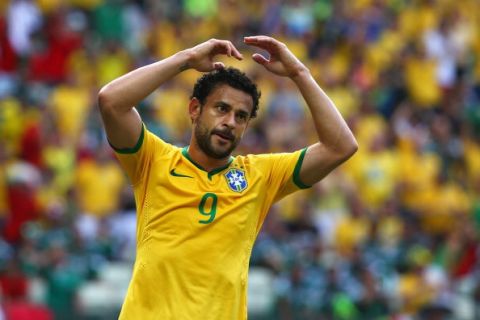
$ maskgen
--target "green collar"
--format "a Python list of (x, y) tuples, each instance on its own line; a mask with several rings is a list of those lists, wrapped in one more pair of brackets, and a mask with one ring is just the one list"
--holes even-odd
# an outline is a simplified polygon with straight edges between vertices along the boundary
[(231, 156), (227, 164), (221, 167), (213, 169), (213, 170), (209, 172), (193, 160), (190, 156), (188, 152), (188, 147), (190, 146), (184, 146), (186, 147), (182, 148), (182, 153), (185, 158), (186, 158), (193, 164), (198, 168), (203, 171), (207, 172), (209, 180), (211, 180), (211, 177), (216, 174), (222, 171), (227, 168), (231, 164), (234, 159), (235, 158)]

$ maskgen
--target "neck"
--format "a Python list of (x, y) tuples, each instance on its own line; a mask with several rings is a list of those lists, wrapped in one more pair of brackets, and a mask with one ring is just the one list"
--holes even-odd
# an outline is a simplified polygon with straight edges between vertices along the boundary
[(213, 158), (205, 154), (202, 150), (198, 145), (194, 139), (192, 139), (189, 146), (188, 151), (190, 158), (208, 172), (213, 170), (227, 165), (230, 159), (230, 156), (226, 157), (227, 158), (219, 159)]

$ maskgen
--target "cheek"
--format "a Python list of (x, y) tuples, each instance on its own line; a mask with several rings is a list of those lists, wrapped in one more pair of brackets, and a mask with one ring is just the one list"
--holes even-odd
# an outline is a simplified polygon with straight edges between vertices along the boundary
[(238, 130), (236, 134), (237, 138), (239, 139), (243, 138), (243, 134), (244, 135), (246, 131), (246, 127), (239, 129)]
[(208, 120), (208, 117), (206, 117), (202, 114), (200, 114), (195, 118), (194, 122), (198, 125), (203, 126), (201, 127), (207, 128), (211, 125), (210, 124)]

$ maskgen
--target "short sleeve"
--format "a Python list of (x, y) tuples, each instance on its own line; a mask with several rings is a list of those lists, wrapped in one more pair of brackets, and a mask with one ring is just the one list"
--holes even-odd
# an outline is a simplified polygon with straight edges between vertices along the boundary
[(299, 174), (307, 148), (305, 148), (292, 153), (283, 153), (264, 155), (258, 156), (256, 167), (262, 171), (267, 181), (267, 185), (273, 194), (273, 203), (281, 199), (287, 195), (301, 189), (305, 189), (311, 187), (302, 183)]
[(173, 146), (165, 142), (151, 132), (143, 125), (140, 136), (136, 144), (133, 148), (119, 149), (110, 144), (114, 151), (123, 169), (124, 169), (132, 184), (135, 185), (144, 179), (147, 173), (149, 168), (155, 157), (161, 156), (173, 150)]

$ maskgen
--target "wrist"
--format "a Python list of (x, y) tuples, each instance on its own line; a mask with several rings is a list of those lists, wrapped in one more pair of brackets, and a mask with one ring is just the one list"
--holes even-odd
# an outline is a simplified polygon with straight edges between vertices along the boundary
[(296, 82), (304, 80), (310, 78), (311, 76), (310, 70), (304, 66), (302, 66), (302, 67), (295, 71), (290, 77), (294, 82)]
[(192, 59), (193, 55), (190, 49), (185, 49), (187, 50), (178, 51), (180, 52), (176, 53), (174, 57), (179, 60), (178, 61), (178, 71), (181, 72), (192, 68)]

